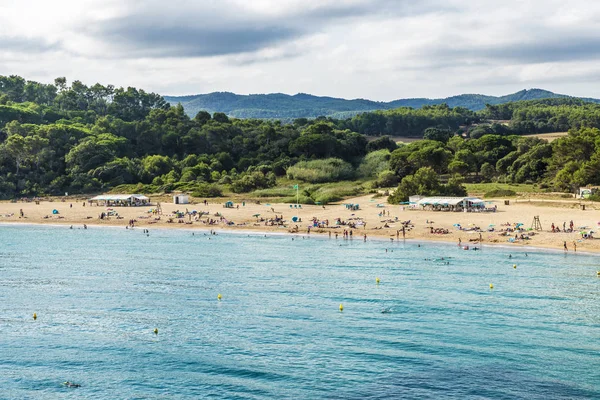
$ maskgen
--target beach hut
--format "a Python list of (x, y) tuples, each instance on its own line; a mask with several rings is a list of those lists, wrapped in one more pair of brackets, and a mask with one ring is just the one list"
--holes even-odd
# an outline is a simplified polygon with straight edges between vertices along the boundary
[(186, 194), (177, 194), (173, 196), (173, 203), (176, 204), (189, 204), (189, 196)]

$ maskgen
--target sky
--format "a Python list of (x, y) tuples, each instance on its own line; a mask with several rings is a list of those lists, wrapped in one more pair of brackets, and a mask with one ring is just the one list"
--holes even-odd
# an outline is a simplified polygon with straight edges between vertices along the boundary
[(0, 75), (20, 75), (27, 79), (48, 83), (61, 76), (91, 85), (97, 82), (119, 86), (132, 86), (166, 95), (180, 95), (227, 91), (241, 94), (260, 93), (310, 93), (316, 95), (386, 101), (402, 98), (421, 97), (439, 98), (464, 93), (503, 95), (523, 89), (540, 88), (576, 96), (600, 97), (600, 3), (587, 0), (478, 0), (189, 0), (0, 0)]

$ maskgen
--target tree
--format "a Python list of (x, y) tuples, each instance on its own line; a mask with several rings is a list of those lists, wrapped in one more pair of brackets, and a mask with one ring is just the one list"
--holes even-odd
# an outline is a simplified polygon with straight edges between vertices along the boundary
[(383, 136), (371, 141), (367, 144), (366, 151), (369, 152), (385, 149), (389, 150), (391, 152), (397, 149), (399, 145), (388, 136)]
[(27, 144), (24, 137), (20, 135), (16, 134), (8, 137), (4, 144), (4, 149), (10, 157), (14, 160), (16, 168), (16, 175), (19, 175), (20, 168), (24, 160), (28, 154)]
[(45, 158), (49, 157), (53, 154), (53, 150), (49, 146), (49, 139), (41, 137), (36, 135), (25, 137), (25, 143), (28, 154), (31, 157), (37, 171), (40, 169), (40, 165)]
[(225, 123), (225, 124), (230, 122), (228, 117), (225, 113), (219, 112), (215, 112), (213, 115), (213, 120), (217, 121), (215, 122)]
[(423, 139), (429, 140), (433, 140), (438, 141), (443, 143), (447, 143), (449, 139), (454, 135), (450, 130), (430, 127), (430, 128), (425, 129)]
[(111, 134), (101, 134), (101, 135), (89, 137), (83, 140), (77, 145), (71, 149), (65, 157), (65, 160), (72, 174), (79, 173), (84, 173), (97, 168), (106, 163), (113, 160), (117, 155), (118, 148), (126, 143), (126, 139), (115, 136)]
[(404, 177), (401, 181), (397, 189), (389, 196), (388, 201), (393, 204), (408, 201), (409, 196), (416, 195), (426, 196), (439, 194), (442, 187), (440, 183), (438, 174), (431, 167), (425, 167), (419, 169), (415, 174)]
[(494, 166), (489, 163), (485, 162), (487, 163), (482, 164), (480, 172), (481, 176), (487, 181), (489, 182), (494, 176), (496, 172)]
[(67, 79), (64, 77), (59, 77), (54, 80), (55, 87), (56, 86), (61, 93), (67, 89)]
[(199, 124), (198, 125), (202, 126), (212, 119), (211, 114), (206, 111), (202, 110), (198, 112), (194, 118), (194, 121)]

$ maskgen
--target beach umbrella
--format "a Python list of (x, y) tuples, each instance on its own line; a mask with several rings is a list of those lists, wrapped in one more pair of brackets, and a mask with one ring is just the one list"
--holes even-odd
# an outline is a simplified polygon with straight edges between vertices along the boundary
[(256, 213), (258, 214), (254, 214), (253, 217), (258, 217), (262, 214)]

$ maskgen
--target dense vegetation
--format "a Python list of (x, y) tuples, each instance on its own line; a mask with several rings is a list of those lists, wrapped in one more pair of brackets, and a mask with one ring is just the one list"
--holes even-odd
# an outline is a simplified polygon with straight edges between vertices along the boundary
[[(239, 95), (227, 92), (219, 92), (189, 96), (165, 97), (171, 104), (181, 103), (188, 114), (193, 117), (200, 111), (206, 111), (210, 113), (221, 112), (236, 118), (252, 118), (290, 120), (297, 118), (314, 118), (321, 116), (343, 119), (348, 118), (363, 112), (381, 110), (389, 110), (403, 107), (420, 108), (426, 106), (445, 104), (452, 108), (461, 107), (473, 111), (483, 110), (487, 104), (495, 105), (519, 101), (552, 98), (568, 98), (568, 96), (562, 95), (539, 89), (530, 89), (499, 97), (473, 94), (466, 94), (440, 99), (413, 98), (396, 100), (389, 102), (379, 102), (362, 99), (349, 100), (337, 98), (315, 96), (301, 93), (292, 96), (280, 93), (268, 94)], [(600, 102), (595, 99), (584, 99), (590, 102)]]
[[(573, 99), (534, 100), (498, 106), (489, 105), (480, 112), (440, 105), (427, 106), (418, 110), (407, 108), (363, 114), (344, 120), (325, 118), (295, 120), (293, 124), (254, 119), (233, 119), (222, 113), (199, 112), (191, 119), (180, 105), (172, 107), (159, 95), (132, 88), (117, 88), (97, 84), (89, 87), (76, 80), (69, 85), (63, 77), (52, 84), (39, 84), (14, 76), (0, 78), (0, 198), (51, 194), (100, 192), (109, 190), (151, 193), (184, 190), (200, 197), (219, 196), (227, 192), (242, 193), (253, 192), (253, 196), (295, 198), (292, 183), (302, 182), (301, 201), (327, 203), (371, 188), (399, 186), (390, 198), (392, 202), (406, 201), (410, 194), (465, 194), (462, 182), (495, 182), (536, 183), (549, 190), (571, 191), (579, 185), (600, 184), (600, 106)], [(559, 127), (571, 133), (551, 143), (519, 134), (554, 129)], [(397, 143), (382, 134), (421, 136), (425, 139), (408, 144)], [(379, 136), (369, 142), (364, 134)], [(341, 180), (354, 181), (346, 185), (335, 184)]]

